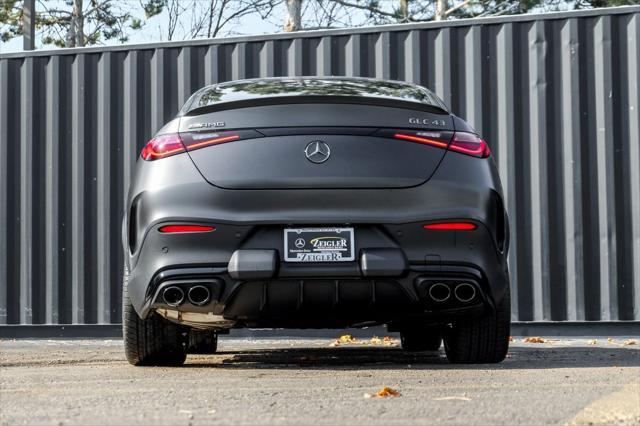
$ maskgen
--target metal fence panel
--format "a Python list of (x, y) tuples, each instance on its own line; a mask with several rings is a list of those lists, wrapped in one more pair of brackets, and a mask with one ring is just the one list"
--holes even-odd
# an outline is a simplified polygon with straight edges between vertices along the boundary
[(178, 110), (191, 93), (204, 85), (233, 79), (290, 75), (347, 75), (409, 80), (434, 89), (456, 113), (469, 121), (489, 141), (503, 180), (513, 233), (510, 260), (513, 283), (513, 319), (524, 321), (569, 320), (573, 321), (640, 320), (640, 6), (590, 11), (365, 28), (120, 47), (74, 49), (0, 55), (0, 324), (118, 323), (120, 319), (120, 276), (122, 269), (120, 223), (133, 166), (146, 139)]

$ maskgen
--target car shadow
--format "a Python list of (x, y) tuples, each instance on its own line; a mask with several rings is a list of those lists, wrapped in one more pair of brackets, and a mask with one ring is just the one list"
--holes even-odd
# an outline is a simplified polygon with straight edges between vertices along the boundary
[[(478, 369), (478, 365), (449, 364), (442, 348), (437, 352), (405, 352), (399, 348), (377, 347), (333, 347), (331, 348), (299, 348), (265, 349), (242, 351), (222, 351), (212, 355), (190, 355), (183, 368), (201, 368), (205, 367), (216, 368), (292, 368), (356, 370), (365, 367), (369, 369), (394, 369), (401, 368), (424, 369)], [(547, 347), (514, 347), (510, 349), (506, 359), (502, 363), (492, 364), (482, 364), (480, 368), (494, 370), (511, 369), (581, 368), (614, 367), (640, 367), (640, 350), (627, 348), (577, 347)]]

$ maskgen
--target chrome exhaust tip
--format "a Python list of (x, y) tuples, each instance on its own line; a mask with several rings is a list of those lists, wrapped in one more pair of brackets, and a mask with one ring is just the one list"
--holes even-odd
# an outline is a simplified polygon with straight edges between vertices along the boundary
[(454, 294), (457, 300), (461, 302), (465, 303), (469, 302), (474, 299), (476, 295), (476, 291), (475, 287), (471, 284), (467, 283), (461, 283), (456, 286), (454, 290)]
[(172, 307), (176, 307), (180, 305), (184, 302), (184, 291), (180, 287), (174, 286), (168, 286), (163, 292), (163, 299), (166, 304)]
[(428, 292), (430, 297), (433, 301), (441, 303), (446, 301), (450, 298), (451, 294), (451, 290), (449, 286), (443, 283), (435, 283), (429, 287), (429, 291)]
[(195, 285), (189, 289), (188, 294), (188, 299), (193, 305), (198, 306), (202, 306), (208, 303), (210, 299), (210, 290), (206, 286), (200, 285)]

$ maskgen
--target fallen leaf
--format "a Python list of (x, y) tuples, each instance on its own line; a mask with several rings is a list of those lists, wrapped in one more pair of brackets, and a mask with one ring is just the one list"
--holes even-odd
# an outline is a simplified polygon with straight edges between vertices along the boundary
[(402, 395), (399, 392), (392, 388), (384, 386), (386, 387), (383, 388), (375, 394), (376, 397), (380, 397), (384, 398), (389, 397), (398, 397)]
[(398, 340), (389, 336), (385, 336), (382, 340), (383, 345), (388, 346), (398, 345), (399, 344)]
[(598, 343), (597, 339), (592, 339), (588, 341), (588, 344), (591, 345), (597, 345)]
[(375, 336), (370, 339), (370, 344), (375, 345), (381, 345), (383, 344), (383, 340), (380, 338), (376, 336)]
[(633, 339), (627, 339), (629, 340), (625, 340), (623, 344), (626, 346), (635, 345), (637, 344), (637, 340)]
[(540, 337), (528, 337), (524, 339), (523, 342), (528, 343), (546, 343), (546, 340)]
[(456, 400), (467, 401), (471, 401), (471, 398), (458, 396), (451, 396), (447, 397), (443, 397), (433, 398), (433, 400), (437, 401)]
[(354, 344), (358, 343), (356, 338), (351, 335), (343, 335), (331, 343), (330, 344), (329, 346), (332, 347), (340, 346), (342, 344)]
[(356, 343), (357, 340), (351, 335), (342, 335), (338, 340), (339, 342), (344, 344), (347, 343)]

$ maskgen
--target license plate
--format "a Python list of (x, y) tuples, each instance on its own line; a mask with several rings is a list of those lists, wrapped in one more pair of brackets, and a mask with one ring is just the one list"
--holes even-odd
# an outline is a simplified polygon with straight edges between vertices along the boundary
[(284, 239), (285, 261), (290, 262), (346, 262), (355, 260), (354, 247), (354, 228), (302, 228), (294, 229), (288, 228), (284, 230)]

